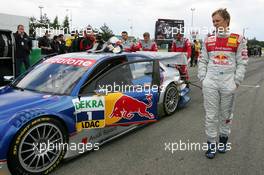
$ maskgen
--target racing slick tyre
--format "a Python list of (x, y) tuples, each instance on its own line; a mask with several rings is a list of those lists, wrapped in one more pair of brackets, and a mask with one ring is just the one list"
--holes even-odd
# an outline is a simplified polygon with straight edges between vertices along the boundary
[(176, 85), (172, 83), (171, 83), (166, 89), (164, 97), (164, 103), (163, 101), (164, 106), (164, 110), (166, 114), (166, 115), (170, 115), (174, 113), (176, 111), (179, 100), (179, 93)]
[(34, 175), (47, 174), (57, 167), (64, 157), (67, 151), (64, 146), (68, 143), (68, 135), (65, 126), (58, 120), (54, 118), (48, 117), (42, 117), (33, 120), (27, 123), (24, 127), (19, 130), (11, 144), (8, 155), (8, 166), (11, 173), (16, 175), (21, 174), (32, 174)]

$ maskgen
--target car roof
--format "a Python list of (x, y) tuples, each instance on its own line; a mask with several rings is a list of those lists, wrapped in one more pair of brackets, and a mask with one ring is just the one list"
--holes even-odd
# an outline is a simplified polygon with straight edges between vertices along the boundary
[(151, 59), (146, 55), (142, 54), (134, 53), (125, 52), (117, 54), (111, 53), (96, 53), (78, 52), (74, 52), (72, 53), (68, 53), (54, 56), (54, 57), (65, 58), (77, 58), (93, 60), (96, 62), (100, 61), (98, 60), (104, 60), (113, 57), (117, 57), (126, 56), (131, 57), (130, 61), (133, 61), (133, 57), (137, 57), (137, 60), (143, 59), (141, 60)]
[(96, 61), (104, 57), (110, 57), (114, 55), (111, 53), (95, 53), (79, 52), (71, 52), (73, 53), (68, 53), (60, 55), (56, 55), (55, 57), (66, 58), (79, 58), (92, 60), (96, 60)]
[(68, 53), (60, 55), (57, 55), (53, 57), (66, 58), (74, 58), (92, 60), (94, 61), (94, 63), (106, 60), (110, 58), (116, 57), (117, 59), (123, 56), (129, 57), (128, 61), (136, 61), (134, 60), (140, 61), (151, 60), (156, 59), (154, 60), (159, 60), (165, 64), (172, 64), (187, 65), (188, 63), (186, 58), (185, 60), (186, 55), (185, 53), (173, 52), (151, 52), (143, 51), (139, 51), (137, 52), (126, 52), (118, 53), (118, 54), (106, 52), (102, 53), (96, 53), (78, 52)]

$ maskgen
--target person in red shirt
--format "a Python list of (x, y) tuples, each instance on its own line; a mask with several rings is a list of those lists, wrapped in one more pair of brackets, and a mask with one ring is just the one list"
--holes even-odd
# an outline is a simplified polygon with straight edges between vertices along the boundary
[(93, 32), (92, 28), (87, 27), (87, 30), (84, 31), (84, 37), (85, 38), (81, 39), (80, 44), (80, 51), (84, 51), (88, 50), (92, 48), (96, 40), (96, 39)]
[[(182, 34), (181, 33), (177, 33), (176, 35), (176, 39), (172, 42), (171, 51), (172, 52), (185, 52), (187, 55), (187, 60), (189, 60), (191, 55), (191, 45), (188, 39), (184, 38)], [(190, 78), (189, 77), (187, 66), (188, 65), (180, 65), (175, 67), (178, 68), (180, 72), (182, 79), (186, 81), (189, 81)]]
[(138, 47), (139, 50), (146, 51), (152, 51), (157, 52), (158, 50), (158, 49), (157, 45), (155, 41), (150, 40), (150, 34), (147, 32), (146, 31), (143, 35), (144, 40), (139, 42)]

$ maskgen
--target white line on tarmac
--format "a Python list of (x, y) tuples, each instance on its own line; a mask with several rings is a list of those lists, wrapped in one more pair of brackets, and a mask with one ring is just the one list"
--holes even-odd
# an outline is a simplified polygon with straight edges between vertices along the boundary
[(256, 88), (259, 88), (261, 86), (259, 85), (239, 85), (242, 87)]

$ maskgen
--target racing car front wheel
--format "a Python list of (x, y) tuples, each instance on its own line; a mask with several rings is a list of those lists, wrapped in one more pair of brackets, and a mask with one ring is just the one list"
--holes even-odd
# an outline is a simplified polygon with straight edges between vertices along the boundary
[(38, 118), (31, 121), (18, 131), (12, 143), (9, 151), (8, 160), (8, 166), (12, 174), (32, 174), (36, 175), (43, 174), (47, 174), (57, 167), (63, 158), (66, 153), (66, 149), (65, 146), (68, 141), (68, 137), (66, 129), (62, 123), (58, 120), (54, 118), (48, 117), (41, 117), (43, 118)]
[(176, 110), (178, 104), (179, 98), (179, 93), (176, 85), (172, 83), (173, 84), (170, 84), (167, 88), (165, 92), (164, 100), (163, 105), (164, 103), (164, 110), (167, 115), (169, 115), (173, 114)]

